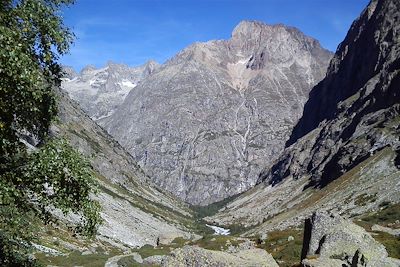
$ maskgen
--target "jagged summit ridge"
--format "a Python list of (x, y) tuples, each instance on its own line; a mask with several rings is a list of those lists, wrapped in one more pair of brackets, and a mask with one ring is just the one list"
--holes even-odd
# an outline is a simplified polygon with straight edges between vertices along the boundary
[(94, 120), (101, 124), (101, 119), (110, 116), (123, 101), (130, 91), (136, 87), (139, 82), (153, 73), (158, 68), (159, 64), (151, 60), (142, 65), (137, 67), (130, 67), (127, 65), (108, 61), (104, 67), (98, 68), (92, 65), (87, 65), (81, 70), (79, 74), (75, 72), (72, 68), (64, 67), (66, 74), (62, 84), (62, 88), (69, 93), (70, 97), (79, 103), (85, 112)]

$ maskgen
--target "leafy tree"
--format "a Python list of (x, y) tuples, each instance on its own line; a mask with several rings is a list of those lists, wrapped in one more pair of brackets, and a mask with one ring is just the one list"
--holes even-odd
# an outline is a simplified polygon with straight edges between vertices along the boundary
[[(57, 113), (56, 98), (54, 89), (60, 85), (62, 74), (61, 67), (57, 62), (59, 55), (67, 53), (74, 36), (63, 23), (60, 13), (61, 8), (72, 4), (73, 0), (0, 0), (0, 266), (33, 266), (37, 263), (27, 256), (30, 250), (35, 226), (40, 222), (48, 223), (55, 219), (51, 216), (51, 210), (55, 208), (61, 209), (64, 213), (73, 212), (81, 214), (82, 224), (75, 230), (87, 235), (93, 235), (100, 220), (98, 203), (90, 200), (90, 194), (94, 192), (95, 182), (89, 164), (64, 140), (49, 140), (48, 136), (49, 128)], [(31, 137), (40, 149), (30, 153), (22, 140), (27, 136)]]

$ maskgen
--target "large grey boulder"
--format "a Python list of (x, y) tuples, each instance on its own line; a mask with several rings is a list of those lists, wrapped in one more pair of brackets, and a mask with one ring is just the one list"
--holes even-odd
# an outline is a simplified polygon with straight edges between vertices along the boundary
[(343, 219), (338, 215), (320, 212), (315, 212), (305, 223), (304, 237), (302, 253), (302, 262), (303, 266), (317, 267), (336, 266), (363, 266), (367, 267), (384, 266), (392, 267), (399, 266), (400, 261), (389, 257), (385, 247), (379, 243), (368, 233), (361, 227), (348, 220)]
[(194, 246), (186, 246), (181, 249), (174, 250), (170, 255), (163, 259), (162, 264), (163, 267), (189, 267), (196, 266), (200, 267), (204, 266), (215, 267), (225, 267), (223, 266), (238, 267), (248, 266), (257, 267), (278, 267), (278, 265), (272, 257), (272, 256), (262, 249), (250, 249), (244, 250), (234, 253), (230, 253), (226, 252), (209, 250)]

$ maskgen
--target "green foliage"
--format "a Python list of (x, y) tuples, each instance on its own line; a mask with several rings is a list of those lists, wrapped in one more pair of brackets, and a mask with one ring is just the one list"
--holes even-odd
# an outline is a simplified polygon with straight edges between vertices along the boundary
[(365, 193), (364, 193), (360, 195), (355, 199), (355, 205), (360, 206), (364, 206), (368, 204), (368, 203), (372, 203), (376, 201), (376, 194), (372, 195), (369, 195)]
[[(398, 203), (394, 204), (390, 204), (390, 202), (384, 202), (380, 204), (382, 208), (376, 212), (374, 212), (361, 216), (361, 222), (363, 222), (367, 224), (362, 226), (368, 230), (370, 230), (371, 225), (378, 224), (384, 226), (388, 226), (388, 224), (393, 224), (397, 221), (400, 220), (400, 204)], [(355, 221), (355, 223), (360, 224), (360, 221)]]
[(24, 192), (31, 191), (35, 196), (36, 206), (40, 207), (39, 214), (42, 214), (43, 220), (48, 217), (46, 208), (52, 205), (60, 209), (65, 213), (74, 212), (82, 215), (83, 222), (80, 227), (79, 231), (87, 235), (93, 235), (99, 222), (98, 212), (100, 208), (98, 204), (90, 199), (90, 194), (97, 188), (94, 176), (90, 168), (90, 164), (75, 150), (64, 140), (53, 140), (48, 143), (36, 153), (31, 156), (28, 164), (25, 168), (23, 179)]
[(112, 252), (107, 254), (99, 253), (95, 253), (88, 255), (84, 255), (79, 251), (75, 251), (70, 253), (66, 256), (47, 256), (44, 254), (40, 254), (34, 255), (39, 258), (37, 259), (44, 264), (54, 266), (75, 266), (96, 267), (104, 267), (105, 263), (109, 258), (121, 253), (123, 252)]
[[(45, 223), (53, 223), (57, 220), (51, 215), (51, 211), (56, 208), (60, 209), (65, 215), (73, 211), (81, 216), (81, 224), (76, 228), (76, 232), (90, 236), (96, 232), (96, 228), (100, 221), (99, 212), (100, 208), (98, 203), (90, 199), (90, 194), (95, 192), (96, 184), (89, 164), (65, 140), (52, 140), (36, 152), (29, 155), (26, 163), (17, 170), (0, 175), (0, 240), (2, 247), (0, 262), (2, 266), (13, 265), (16, 258), (22, 258), (30, 252), (30, 242), (34, 240), (35, 228), (39, 220)], [(18, 264), (23, 266), (26, 264)]]
[[(64, 141), (53, 140), (45, 144), (50, 125), (55, 118), (57, 112), (54, 88), (60, 85), (62, 73), (61, 68), (57, 61), (59, 56), (66, 53), (73, 38), (72, 34), (63, 24), (60, 14), (61, 7), (71, 4), (73, 0), (3, 0), (0, 4), (0, 173), (0, 266), (33, 266), (37, 263), (27, 256), (31, 249), (31, 242), (35, 237), (35, 226), (40, 221), (49, 223), (55, 220), (51, 215), (51, 208), (58, 208), (65, 213), (74, 212), (81, 215), (82, 221), (76, 230), (87, 235), (93, 235), (99, 222), (99, 205), (88, 197), (93, 193), (94, 180), (88, 163)], [(21, 139), (28, 135), (41, 147), (37, 152), (29, 154)]]
[(17, 164), (15, 155), (23, 152), (18, 143), (18, 133), (28, 132), (42, 140), (46, 135), (51, 122), (56, 114), (56, 101), (52, 87), (60, 85), (61, 66), (57, 63), (58, 55), (66, 53), (72, 40), (73, 36), (63, 24), (62, 19), (59, 15), (59, 9), (64, 5), (73, 2), (69, 0), (3, 0), (0, 5), (0, 132), (1, 141), (0, 146), (0, 171), (12, 168)]
[(201, 219), (205, 217), (211, 216), (215, 214), (222, 208), (227, 204), (235, 199), (238, 195), (234, 195), (234, 196), (229, 197), (217, 202), (212, 203), (206, 206), (192, 206), (192, 208), (195, 212), (195, 217), (199, 219)]

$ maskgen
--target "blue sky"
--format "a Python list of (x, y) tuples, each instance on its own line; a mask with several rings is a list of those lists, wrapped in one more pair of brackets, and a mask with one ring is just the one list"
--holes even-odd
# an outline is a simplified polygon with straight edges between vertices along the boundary
[(109, 60), (134, 66), (142, 64), (148, 60), (153, 59), (162, 63), (182, 49), (196, 41), (206, 41), (214, 39), (228, 39), (234, 27), (242, 20), (258, 20), (269, 24), (282, 23), (298, 28), (306, 34), (319, 40), (323, 47), (335, 52), (337, 46), (343, 39), (350, 25), (368, 3), (368, 0), (239, 0), (107, 0), (77, 0), (74, 5), (64, 10), (63, 15), (66, 23), (74, 32), (77, 38), (69, 54), (61, 58), (61, 63), (74, 67), (77, 71), (89, 64), (101, 67)]

